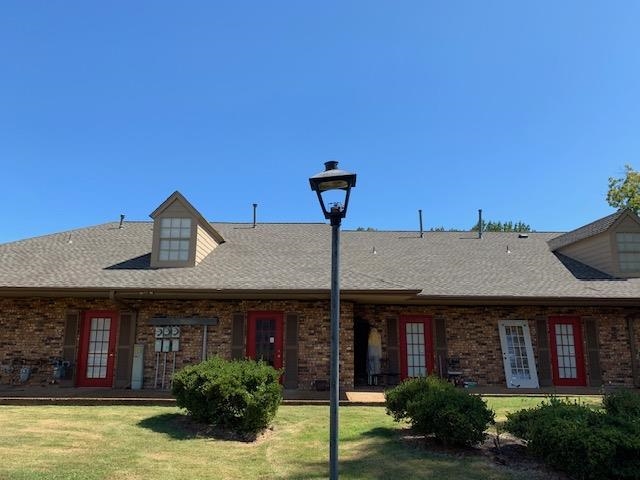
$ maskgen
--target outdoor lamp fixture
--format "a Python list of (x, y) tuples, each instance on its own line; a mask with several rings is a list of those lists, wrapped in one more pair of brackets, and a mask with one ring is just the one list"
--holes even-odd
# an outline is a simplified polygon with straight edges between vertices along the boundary
[[(325, 218), (330, 220), (332, 232), (331, 281), (331, 349), (330, 374), (330, 480), (338, 480), (338, 418), (339, 396), (339, 334), (340, 298), (339, 275), (339, 245), (341, 221), (346, 215), (351, 189), (356, 183), (356, 174), (337, 169), (338, 161), (329, 161), (325, 163), (325, 170), (309, 178), (311, 189), (316, 192)], [(337, 201), (329, 201), (329, 195), (332, 200), (336, 200), (336, 194), (340, 195)]]
[[(351, 189), (356, 183), (356, 175), (337, 168), (338, 161), (329, 161), (325, 163), (325, 171), (317, 174), (309, 179), (311, 189), (316, 192), (325, 218), (330, 220), (332, 226), (335, 224), (340, 225), (341, 221), (346, 215)], [(331, 202), (327, 199), (325, 193), (339, 191), (344, 191), (344, 201)]]

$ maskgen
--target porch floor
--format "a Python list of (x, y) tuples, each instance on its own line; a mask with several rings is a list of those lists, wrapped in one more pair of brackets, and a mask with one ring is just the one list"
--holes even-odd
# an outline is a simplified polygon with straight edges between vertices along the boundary
[[(80, 388), (57, 385), (0, 385), (0, 405), (54, 405), (58, 404), (77, 405), (114, 405), (118, 404), (139, 405), (175, 405), (175, 400), (169, 391), (146, 389), (139, 390), (96, 388)], [(575, 396), (584, 395), (602, 395), (602, 388), (580, 387), (548, 387), (536, 389), (511, 389), (495, 386), (479, 386), (467, 390), (471, 393), (493, 396), (532, 396), (565, 395)], [(340, 405), (373, 405), (382, 406), (384, 402), (384, 389), (377, 387), (359, 387), (340, 393)], [(285, 390), (283, 403), (293, 405), (329, 405), (329, 391)]]

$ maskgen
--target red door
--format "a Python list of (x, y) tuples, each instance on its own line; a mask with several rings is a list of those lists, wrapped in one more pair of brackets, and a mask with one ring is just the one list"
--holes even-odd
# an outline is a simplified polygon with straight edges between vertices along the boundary
[(400, 354), (401, 378), (420, 377), (426, 376), (433, 371), (434, 362), (433, 353), (433, 342), (432, 335), (431, 318), (426, 316), (401, 316), (399, 321), (400, 337)]
[(77, 385), (81, 387), (113, 387), (113, 377), (114, 357), (116, 345), (116, 334), (118, 323), (118, 316), (116, 312), (110, 311), (87, 311), (82, 319), (78, 361)]
[(275, 368), (278, 369), (282, 368), (283, 362), (282, 347), (283, 349), (283, 318), (284, 316), (282, 312), (248, 312), (247, 349), (247, 356), (252, 359), (263, 360)]
[(563, 386), (585, 386), (586, 382), (581, 324), (579, 317), (549, 317), (549, 332), (551, 351), (551, 356), (553, 379), (554, 385)]

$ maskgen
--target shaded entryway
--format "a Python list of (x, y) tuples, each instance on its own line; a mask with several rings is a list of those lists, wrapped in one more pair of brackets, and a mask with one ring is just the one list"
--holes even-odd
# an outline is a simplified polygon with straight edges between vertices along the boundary
[(369, 323), (367, 321), (357, 317), (354, 321), (354, 386), (367, 386), (367, 357), (368, 339), (370, 327)]

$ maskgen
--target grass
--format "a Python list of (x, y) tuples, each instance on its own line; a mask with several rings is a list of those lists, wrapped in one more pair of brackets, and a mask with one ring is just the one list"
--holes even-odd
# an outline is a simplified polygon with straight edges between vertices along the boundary
[[(201, 436), (177, 408), (165, 407), (108, 406), (92, 407), (69, 406), (0, 406), (0, 479), (21, 480), (132, 480), (159, 478), (168, 479), (319, 479), (328, 477), (328, 406), (281, 406), (272, 430), (253, 444)], [(531, 472), (519, 472), (496, 466), (486, 457), (475, 453), (455, 454), (428, 451), (411, 442), (401, 440), (402, 425), (395, 424), (382, 407), (345, 407), (340, 410), (340, 479), (413, 479), (444, 478), (497, 480), (535, 478)], [(490, 397), (487, 403), (498, 412), (498, 421), (509, 411), (538, 404), (542, 398), (508, 397), (504, 398)]]
[[(496, 422), (502, 422), (506, 420), (506, 413), (537, 406), (546, 399), (544, 397), (524, 396), (488, 396), (483, 398), (487, 401), (488, 406), (494, 410), (496, 414), (495, 418)], [(598, 395), (590, 395), (588, 396), (557, 396), (560, 398), (567, 399), (595, 407), (600, 407), (602, 402), (602, 396)]]

